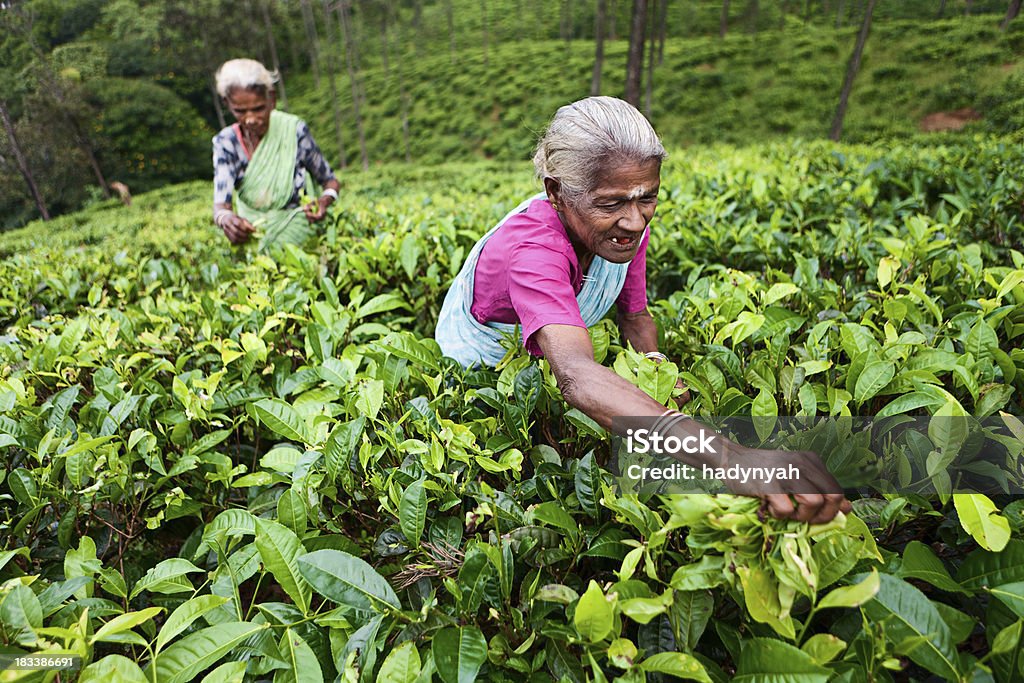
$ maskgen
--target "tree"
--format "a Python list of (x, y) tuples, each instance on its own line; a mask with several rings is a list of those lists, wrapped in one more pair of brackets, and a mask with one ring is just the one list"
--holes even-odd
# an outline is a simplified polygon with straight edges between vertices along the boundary
[(389, 43), (388, 38), (390, 15), (388, 4), (386, 2), (381, 8), (379, 13), (381, 46), (382, 66), (386, 77), (390, 75)]
[(450, 60), (453, 65), (456, 61), (456, 37), (454, 25), (454, 12), (452, 2), (452, 0), (445, 0), (445, 11), (449, 37)]
[[(659, 0), (652, 0), (654, 5), (648, 13), (649, 17), (648, 26), (649, 41), (647, 57), (647, 70), (645, 100), (645, 113), (648, 118), (652, 118), (653, 96), (653, 73), (655, 60), (657, 31), (654, 25), (658, 10)], [(661, 0), (662, 5), (666, 0)]]
[(31, 195), (43, 220), (49, 220), (50, 216), (44, 200), (25, 157), (18, 142), (14, 127), (11, 121), (6, 103), (3, 99), (0, 99), (0, 114), (11, 149), (16, 161), (18, 169), (25, 181)]
[(606, 16), (607, 4), (607, 0), (598, 0), (597, 5), (597, 10), (595, 16), (595, 55), (591, 86), (590, 92), (591, 96), (598, 96), (600, 92), (601, 79), (604, 55), (604, 28)]
[(333, 47), (334, 43), (332, 27), (333, 22), (330, 4), (330, 0), (323, 0), (323, 6), (325, 17), (325, 32), (326, 44), (328, 45), (326, 66), (329, 89), (331, 100), (339, 158), (339, 164), (342, 169), (347, 168), (347, 161), (342, 130), (341, 114), (335, 78), (336, 68)]
[[(407, 163), (411, 163), (409, 123), (409, 99), (404, 80), (404, 61), (399, 57), (396, 68), (401, 106), (404, 155)], [(393, 6), (393, 0), (387, 0), (387, 10), (394, 23), (397, 44), (402, 44), (402, 26)]]
[(1011, 21), (1018, 16), (1021, 8), (1022, 0), (1012, 0), (1007, 10), (1007, 12), (1000, 26), (1000, 31), (1006, 31)]
[(760, 11), (759, 0), (750, 0), (745, 13), (748, 23), (750, 33), (756, 34), (758, 30), (758, 26)]
[(483, 53), (483, 61), (485, 66), (487, 66), (489, 61), (488, 42), (489, 44), (488, 27), (487, 0), (480, 0), (481, 12), (482, 41)]
[(278, 82), (276, 88), (281, 100), (281, 104), (283, 108), (287, 109), (287, 98), (284, 79), (281, 70), (276, 47), (276, 43), (273, 33), (273, 24), (270, 14), (269, 0), (264, 0), (260, 3), (261, 13), (264, 21), (264, 25), (271, 57), (272, 65), (273, 70), (278, 74)]
[(645, 32), (647, 21), (647, 0), (633, 0), (625, 86), (625, 100), (637, 107), (640, 102), (640, 93), (645, 37)]
[(662, 0), (658, 6), (657, 30), (658, 38), (658, 65), (662, 65), (664, 58), (664, 51), (667, 29), (667, 16), (668, 0)]
[(314, 79), (314, 85), (316, 89), (320, 88), (319, 40), (314, 19), (308, 0), (300, 0), (300, 6), (306, 38), (305, 42), (309, 54), (310, 64)]
[(728, 17), (730, 0), (723, 0), (720, 16), (719, 29), (719, 38), (725, 38), (728, 28)]
[(856, 76), (859, 70), (864, 47), (868, 38), (873, 13), (877, 0), (868, 0), (863, 21), (857, 38), (853, 54), (850, 59), (840, 94), (839, 102), (832, 124), (829, 138), (834, 141), (839, 141), (846, 112), (850, 93)]
[(351, 9), (351, 0), (345, 0), (337, 5), (337, 13), (341, 24), (344, 47), (353, 103), (353, 114), (357, 130), (357, 135), (360, 147), (362, 167), (364, 171), (369, 169), (369, 163), (364, 130), (360, 111), (361, 91), (357, 65), (358, 59), (357, 47), (353, 38), (350, 26), (349, 13)]
[(89, 122), (93, 117), (93, 112), (86, 102), (79, 87), (55, 72), (49, 56), (37, 42), (33, 29), (34, 18), (23, 8), (17, 5), (3, 11), (2, 24), (28, 48), (32, 57), (29, 68), (36, 84), (37, 101), (55, 114), (64, 129), (70, 133), (73, 143), (83, 154), (104, 197), (109, 198), (109, 191), (105, 177), (97, 159), (95, 147), (89, 133)]

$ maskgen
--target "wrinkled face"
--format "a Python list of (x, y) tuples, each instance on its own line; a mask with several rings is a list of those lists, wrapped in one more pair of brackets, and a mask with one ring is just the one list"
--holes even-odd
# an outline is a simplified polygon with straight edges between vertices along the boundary
[[(574, 208), (561, 201), (557, 201), (577, 254), (582, 258), (587, 252), (600, 256), (609, 262), (622, 263), (630, 261), (636, 254), (644, 231), (655, 213), (660, 182), (660, 160), (651, 160), (646, 162), (619, 162), (601, 172), (594, 188), (584, 196), (578, 207)], [(549, 197), (553, 193), (549, 187)]]
[(258, 90), (252, 90), (235, 88), (231, 91), (226, 99), (227, 104), (231, 112), (246, 133), (261, 138), (265, 135), (269, 127), (270, 115), (276, 104), (276, 94), (272, 91), (264, 94)]

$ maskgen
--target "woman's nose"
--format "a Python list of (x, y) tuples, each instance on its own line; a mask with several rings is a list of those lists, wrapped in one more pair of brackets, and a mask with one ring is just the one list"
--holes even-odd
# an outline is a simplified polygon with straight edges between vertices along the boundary
[(635, 201), (626, 202), (625, 213), (619, 222), (621, 228), (626, 230), (637, 231), (643, 230), (647, 224), (647, 220), (642, 211), (639, 202)]

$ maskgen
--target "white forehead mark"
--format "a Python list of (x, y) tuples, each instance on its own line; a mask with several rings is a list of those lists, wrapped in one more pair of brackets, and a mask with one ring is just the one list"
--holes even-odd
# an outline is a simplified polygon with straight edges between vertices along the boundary
[(649, 194), (653, 191), (649, 188), (643, 185), (639, 185), (628, 192), (627, 197), (628, 200), (633, 200)]

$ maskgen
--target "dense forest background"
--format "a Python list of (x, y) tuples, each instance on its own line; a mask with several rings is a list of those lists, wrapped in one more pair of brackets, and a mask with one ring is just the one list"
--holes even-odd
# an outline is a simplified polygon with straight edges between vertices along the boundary
[[(280, 105), (307, 118), (333, 166), (352, 169), (393, 162), (435, 163), (483, 158), (526, 160), (536, 136), (559, 104), (593, 93), (630, 96), (649, 116), (670, 147), (721, 142), (738, 144), (782, 137), (820, 138), (830, 134), (851, 61), (859, 62), (840, 136), (849, 143), (912, 136), (931, 128), (1012, 135), (1024, 117), (1024, 69), (1017, 63), (1024, 50), (1024, 32), (1012, 21), (1021, 2), (970, 0), (415, 0), (5, 0), (0, 11), (0, 230), (18, 226), (38, 217), (58, 215), (110, 196), (110, 183), (122, 183), (136, 194), (162, 185), (210, 176), (209, 139), (227, 120), (214, 93), (213, 74), (221, 61), (250, 55), (281, 71)], [(853, 61), (858, 34), (866, 38), (862, 57)]]

